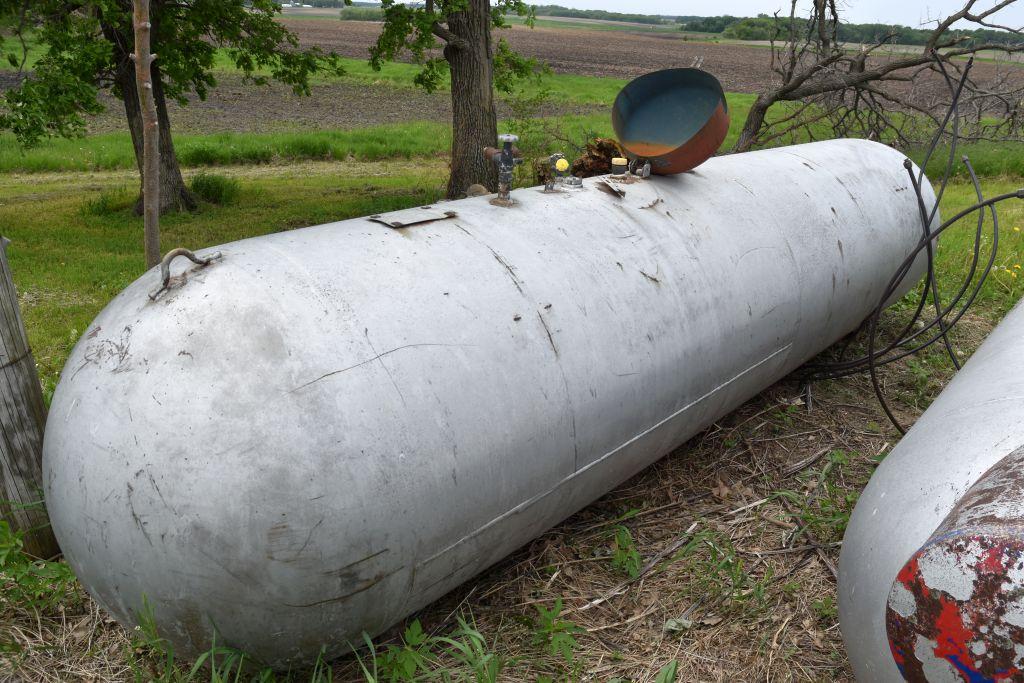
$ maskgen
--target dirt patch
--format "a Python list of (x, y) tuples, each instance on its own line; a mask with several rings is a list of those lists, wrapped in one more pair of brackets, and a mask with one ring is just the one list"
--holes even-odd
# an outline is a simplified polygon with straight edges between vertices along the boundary
[[(728, 92), (758, 93), (773, 79), (769, 49), (765, 46), (709, 43), (689, 40), (682, 32), (657, 33), (624, 31), (614, 32), (540, 27), (532, 29), (521, 26), (513, 26), (499, 32), (516, 51), (549, 64), (556, 73), (631, 79), (655, 70), (691, 66), (697, 58), (703, 58), (703, 68), (716, 76)], [(380, 30), (380, 24), (375, 22), (288, 20), (282, 22), (296, 33), (304, 45), (317, 45), (348, 57), (365, 59)], [(1008, 68), (1016, 73), (1020, 82), (1024, 82), (1024, 68), (988, 62), (977, 62), (973, 68), (972, 78), (982, 84), (998, 82)], [(927, 91), (918, 95), (945, 94), (945, 86), (939, 76), (933, 74), (927, 81)], [(889, 84), (897, 92), (907, 92), (906, 84)], [(897, 59), (899, 55), (878, 56), (878, 61)]]
[[(614, 32), (540, 27), (533, 29), (520, 26), (512, 26), (497, 33), (521, 54), (547, 62), (556, 73), (624, 78), (633, 78), (658, 69), (690, 66), (697, 57), (705, 57), (703, 68), (717, 75), (727, 90), (737, 92), (757, 92), (770, 74), (767, 63), (768, 51), (762, 48), (689, 42), (682, 33)], [(304, 45), (316, 45), (351, 58), (366, 59), (369, 48), (377, 38), (381, 25), (377, 22), (286, 20), (282, 22), (297, 34)]]

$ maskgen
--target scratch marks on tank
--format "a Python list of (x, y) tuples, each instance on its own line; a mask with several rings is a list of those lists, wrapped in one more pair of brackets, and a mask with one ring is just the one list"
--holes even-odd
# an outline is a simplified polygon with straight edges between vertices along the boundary
[(151, 547), (154, 546), (153, 542), (148, 532), (145, 527), (145, 523), (135, 510), (133, 498), (134, 489), (131, 483), (126, 483), (127, 493), (127, 497), (130, 513), (133, 520)]
[(390, 355), (403, 350), (413, 348), (433, 347), (450, 348), (471, 348), (476, 345), (462, 344), (422, 343), (404, 345), (385, 351), (378, 353), (374, 350), (375, 355), (369, 358), (349, 366), (336, 370), (328, 372), (316, 378), (298, 386), (290, 390), (288, 393), (295, 393), (327, 378), (344, 373), (350, 370), (370, 364)]
[(474, 235), (461, 225), (456, 224), (457, 227), (474, 240), (486, 248), (492, 255), (497, 262), (504, 268), (515, 287), (521, 294), (526, 295), (521, 285), (526, 283), (515, 274), (515, 267), (503, 258), (498, 252)]
[(376, 361), (385, 372), (399, 397), (403, 405), (406, 405), (406, 401), (401, 391), (390, 370), (387, 366), (383, 359), (383, 354), (378, 353), (372, 342), (369, 335), (368, 328), (364, 328), (364, 336), (371, 350), (376, 355), (375, 357)]
[(555, 356), (555, 362), (560, 374), (565, 393), (565, 400), (569, 413), (573, 447), (574, 451), (574, 469), (578, 468), (578, 444), (576, 423), (575, 410), (569, 385), (568, 379), (562, 366), (558, 349), (549, 326), (542, 313), (537, 311), (538, 318), (546, 334), (549, 344), (553, 351)]
[(556, 359), (559, 358), (559, 352), (551, 331), (547, 323), (542, 314), (538, 311), (538, 318), (545, 332), (550, 345), (555, 355)]
[(253, 563), (244, 561), (237, 540), (227, 535), (212, 531), (196, 522), (192, 522), (183, 537), (190, 547), (204, 557), (237, 582), (247, 587), (260, 583), (259, 569)]
[[(113, 373), (123, 372), (131, 369), (131, 356), (130, 349), (132, 330), (131, 325), (126, 325), (121, 331), (117, 339), (106, 338), (90, 343), (83, 356), (83, 361), (71, 376), (72, 382), (80, 371), (90, 364), (94, 364), (101, 369), (107, 369)], [(94, 339), (101, 328), (97, 328), (87, 338)]]
[(351, 598), (372, 588), (389, 577), (402, 570), (405, 566), (401, 566), (397, 568), (386, 572), (380, 573), (365, 581), (358, 588), (340, 595), (311, 603), (297, 604), (281, 603), (285, 606), (293, 608), (306, 608), (343, 602)]
[(773, 251), (779, 248), (772, 246), (756, 246), (748, 249), (739, 255), (734, 261), (734, 265), (737, 266), (748, 256), (759, 251), (771, 250)]
[[(286, 563), (290, 563), (298, 561), (310, 543), (314, 534), (324, 521), (322, 517), (318, 522), (312, 526), (304, 536), (295, 533), (288, 523), (281, 522), (270, 527), (267, 532), (267, 540), (268, 546), (267, 559)], [(297, 549), (293, 547), (296, 538), (303, 538)], [(280, 557), (281, 553), (289, 556)]]
[[(430, 583), (423, 586), (414, 586), (415, 592), (420, 595), (428, 593), (432, 588), (445, 581), (458, 575), (468, 568), (475, 568), (479, 559), (477, 555), (473, 553), (468, 553), (469, 559), (459, 564), (449, 571)], [(427, 560), (414, 567), (413, 574), (415, 575), (417, 567), (421, 567), (430, 560)]]
[(322, 572), (323, 575), (328, 576), (341, 577), (352, 574), (353, 570), (362, 564), (390, 552), (390, 548), (385, 548), (368, 555), (358, 560), (351, 562), (336, 569)]
[(147, 469), (140, 469), (135, 474), (135, 478), (139, 479), (144, 472), (153, 490), (164, 507), (175, 515), (179, 514), (177, 510), (167, 502), (163, 494), (152, 473)]
[(641, 269), (639, 269), (640, 274), (645, 278), (655, 284), (660, 286), (661, 280), (657, 277), (648, 273)]
[(756, 198), (758, 195), (743, 183), (737, 179), (735, 179), (736, 184), (743, 188), (747, 193)]
[(514, 267), (509, 264), (505, 259), (489, 246), (485, 245), (496, 260), (504, 267), (513, 283), (517, 289), (521, 294), (524, 294), (520, 281), (520, 280), (514, 271)]

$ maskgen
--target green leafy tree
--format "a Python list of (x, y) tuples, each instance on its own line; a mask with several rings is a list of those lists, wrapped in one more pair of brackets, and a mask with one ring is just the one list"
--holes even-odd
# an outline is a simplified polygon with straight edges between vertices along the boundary
[[(8, 91), (0, 108), (0, 129), (12, 130), (23, 144), (30, 145), (47, 136), (73, 136), (84, 131), (87, 116), (103, 111), (97, 95), (106, 89), (123, 102), (141, 176), (142, 170), (143, 123), (131, 54), (133, 47), (132, 0), (0, 0), (0, 27), (7, 23), (14, 36), (0, 46), (13, 66), (25, 66), (25, 45), (38, 41), (43, 51), (20, 86)], [(292, 86), (298, 94), (308, 94), (310, 75), (321, 69), (339, 70), (337, 57), (314, 49), (302, 49), (295, 35), (275, 20), (281, 6), (271, 0), (153, 0), (151, 9), (154, 95), (157, 108), (160, 136), (160, 203), (162, 212), (193, 208), (196, 203), (184, 184), (174, 149), (167, 109), (168, 97), (184, 105), (191, 92), (203, 100), (216, 83), (213, 70), (219, 49), (224, 52), (249, 82), (262, 85), (274, 79)]]
[[(422, 67), (416, 79), (417, 84), (432, 92), (442, 84), (445, 74), (450, 72), (453, 115), (453, 140), (450, 176), (447, 191), (449, 198), (461, 197), (472, 184), (481, 184), (494, 191), (497, 184), (496, 168), (482, 154), (483, 147), (496, 145), (497, 119), (494, 90), (511, 91), (517, 79), (527, 77), (535, 71), (537, 62), (517, 55), (504, 39), (493, 40), (492, 29), (506, 27), (505, 15), (512, 13), (525, 17), (532, 27), (533, 9), (522, 0), (426, 0), (423, 6), (410, 6), (394, 0), (382, 0), (384, 23), (382, 31), (371, 51), (371, 64), (377, 69), (407, 50)], [(434, 50), (443, 47), (440, 57)]]

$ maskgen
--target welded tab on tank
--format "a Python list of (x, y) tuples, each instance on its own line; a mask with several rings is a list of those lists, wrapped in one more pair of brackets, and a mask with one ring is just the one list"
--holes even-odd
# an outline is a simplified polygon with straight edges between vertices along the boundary
[(998, 462), (967, 492), (931, 538), (901, 569), (887, 599), (886, 629), (893, 658), (904, 679), (912, 681), (985, 681), (1018, 680), (1024, 675), (1024, 515), (1020, 514), (1024, 487), (1024, 448)]
[(398, 229), (457, 217), (456, 212), (450, 210), (444, 211), (431, 206), (424, 206), (411, 209), (397, 211), (379, 215), (370, 216), (369, 220), (380, 223), (392, 228)]

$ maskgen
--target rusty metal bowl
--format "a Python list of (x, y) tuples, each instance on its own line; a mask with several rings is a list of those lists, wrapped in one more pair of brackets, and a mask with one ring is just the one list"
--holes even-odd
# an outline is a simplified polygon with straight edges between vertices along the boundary
[(613, 126), (618, 140), (631, 156), (650, 160), (653, 173), (665, 175), (676, 174), (693, 169), (714, 155), (724, 140), (729, 128), (728, 107), (722, 86), (710, 73), (694, 68), (678, 68), (653, 72), (635, 79), (622, 89), (614, 102), (612, 116)]

